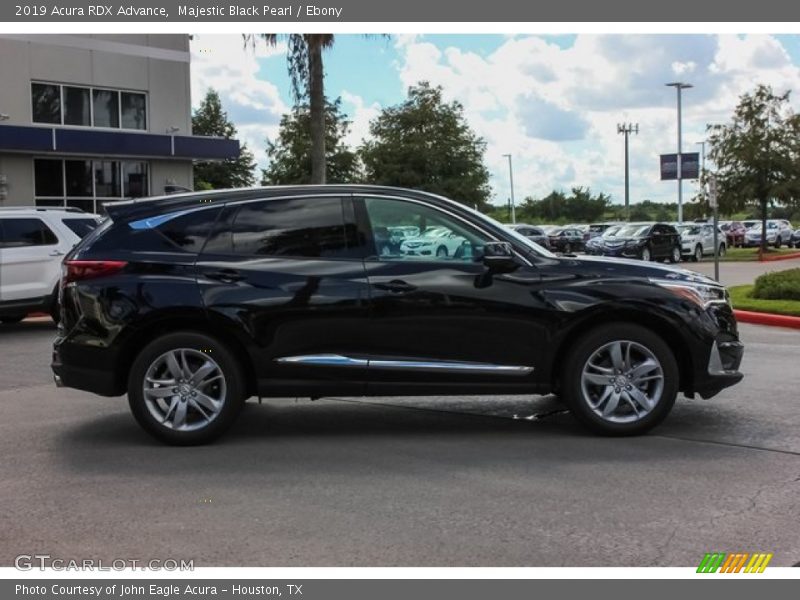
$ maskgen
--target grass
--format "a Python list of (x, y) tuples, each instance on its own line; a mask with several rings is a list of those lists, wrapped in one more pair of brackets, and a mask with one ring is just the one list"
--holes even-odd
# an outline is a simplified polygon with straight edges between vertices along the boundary
[[(720, 262), (737, 262), (758, 261), (758, 247), (750, 247), (748, 248), (731, 248), (727, 249), (726, 255), (720, 258)], [(800, 249), (790, 248), (780, 248), (782, 249), (769, 248), (767, 252), (768, 256), (782, 255), (787, 254), (800, 253)], [(703, 262), (709, 262), (713, 261), (713, 256), (704, 257)]]
[(800, 316), (800, 301), (796, 300), (772, 300), (760, 299), (752, 297), (752, 292), (755, 285), (747, 285), (733, 286), (728, 288), (733, 306), (736, 309), (749, 311), (769, 313), (793, 316)]

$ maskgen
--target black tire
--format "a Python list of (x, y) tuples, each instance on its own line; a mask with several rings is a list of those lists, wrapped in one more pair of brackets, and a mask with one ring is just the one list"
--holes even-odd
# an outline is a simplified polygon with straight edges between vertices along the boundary
[[(650, 330), (638, 325), (623, 323), (611, 323), (594, 328), (577, 341), (568, 351), (560, 377), (560, 395), (576, 419), (592, 431), (599, 434), (613, 436), (639, 435), (648, 431), (663, 421), (673, 407), (679, 388), (679, 372), (676, 360), (672, 351), (662, 338)], [(599, 349), (612, 341), (633, 341), (646, 348), (658, 359), (663, 373), (663, 385), (660, 396), (655, 407), (648, 413), (636, 421), (621, 423), (605, 420), (594, 412), (584, 397), (581, 381), (584, 367), (591, 356)]]
[(564, 254), (570, 254), (572, 250), (571, 244), (567, 243), (564, 248)]
[(444, 246), (439, 246), (441, 247), (437, 248), (436, 255), (437, 257), (441, 257), (445, 258), (448, 257), (448, 251), (446, 247)]
[(776, 249), (780, 249), (782, 244), (782, 241), (780, 236), (776, 236), (776, 240), (775, 241), (774, 246)]
[[(207, 335), (193, 332), (176, 332), (159, 337), (145, 347), (137, 356), (133, 362), (128, 381), (128, 397), (130, 409), (139, 425), (155, 438), (167, 444), (184, 446), (205, 444), (217, 439), (232, 425), (244, 405), (246, 384), (242, 370), (236, 357), (225, 345), (214, 338)], [(208, 352), (220, 368), (225, 380), (226, 392), (221, 409), (210, 422), (201, 428), (189, 431), (177, 431), (164, 425), (150, 412), (145, 401), (143, 389), (144, 379), (149, 368), (158, 358), (171, 350), (185, 348)]]
[(645, 246), (640, 252), (640, 259), (648, 262), (653, 260), (653, 257), (652, 252), (649, 247)]
[(669, 262), (673, 264), (679, 263), (681, 260), (681, 248), (678, 246), (674, 246), (672, 250), (669, 258)]
[(15, 324), (20, 322), (24, 319), (26, 315), (12, 315), (10, 316), (6, 316), (0, 317), (0, 323), (5, 324)]
[(726, 253), (726, 245), (724, 244), (720, 244), (718, 251), (718, 257), (724, 257)]
[(701, 259), (702, 261), (703, 252), (702, 248), (703, 247), (698, 244), (695, 248), (695, 249), (692, 255), (692, 261), (695, 262), (700, 262)]

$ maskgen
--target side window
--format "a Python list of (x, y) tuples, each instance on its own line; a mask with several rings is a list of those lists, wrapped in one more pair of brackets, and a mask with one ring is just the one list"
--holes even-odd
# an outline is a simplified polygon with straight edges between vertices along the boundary
[(3, 240), (3, 247), (8, 248), (12, 248), (33, 246), (54, 245), (58, 243), (58, 239), (51, 229), (40, 219), (34, 218), (8, 218), (2, 220)]
[(345, 220), (343, 201), (339, 198), (295, 198), (283, 200), (272, 200), (243, 204), (234, 218), (232, 229), (232, 250), (234, 254), (253, 256), (286, 256), (316, 258), (350, 258), (358, 256), (359, 251), (354, 222), (350, 219)]
[(169, 220), (157, 227), (157, 231), (182, 250), (193, 253), (199, 252), (202, 248), (205, 241), (210, 234), (220, 212), (220, 208), (211, 208), (207, 209), (196, 210)]
[(374, 242), (374, 253), (382, 261), (449, 261), (472, 262), (482, 255), (484, 245), (490, 238), (474, 230), (458, 219), (436, 209), (409, 201), (377, 198), (365, 198), (365, 204)]

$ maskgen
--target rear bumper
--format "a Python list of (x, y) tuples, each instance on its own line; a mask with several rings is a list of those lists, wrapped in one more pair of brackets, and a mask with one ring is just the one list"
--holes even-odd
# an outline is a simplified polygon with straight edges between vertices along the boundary
[(124, 393), (117, 378), (112, 370), (100, 367), (82, 366), (64, 364), (57, 344), (53, 351), (51, 366), (54, 376), (54, 382), (57, 387), (69, 387), (105, 396), (118, 396)]

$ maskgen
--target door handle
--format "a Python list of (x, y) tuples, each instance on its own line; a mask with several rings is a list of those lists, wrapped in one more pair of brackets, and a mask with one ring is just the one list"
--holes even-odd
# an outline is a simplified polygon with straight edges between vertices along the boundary
[(373, 286), (377, 289), (394, 293), (406, 293), (415, 291), (418, 287), (401, 280), (393, 280), (386, 283), (377, 283)]
[(225, 283), (233, 283), (241, 280), (244, 278), (239, 271), (232, 269), (220, 269), (222, 270), (208, 272), (204, 275), (209, 279), (216, 280)]
[(66, 253), (58, 250), (54, 250), (49, 253), (49, 256), (53, 256), (53, 257), (66, 255), (64, 254)]

